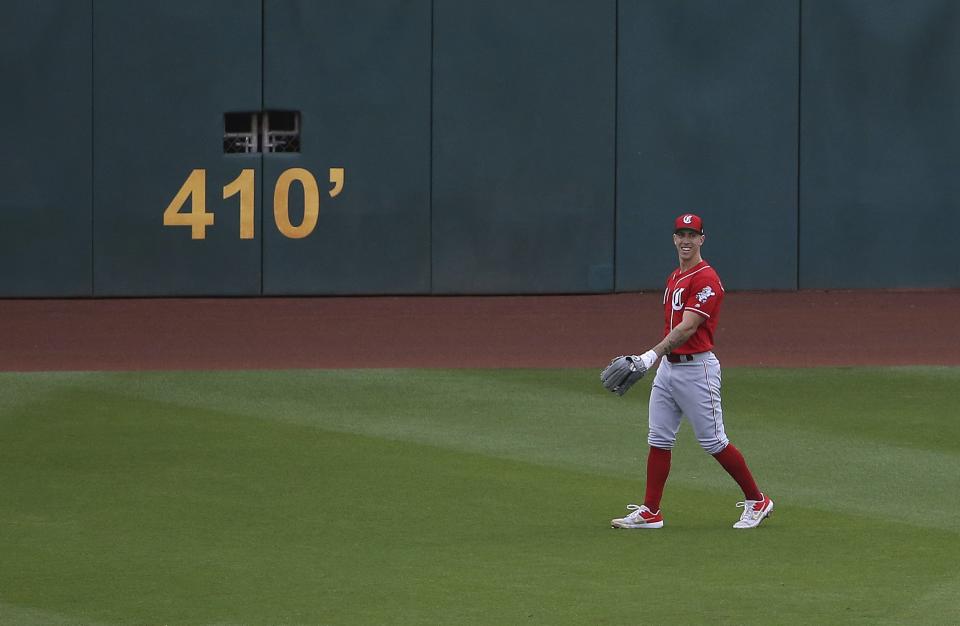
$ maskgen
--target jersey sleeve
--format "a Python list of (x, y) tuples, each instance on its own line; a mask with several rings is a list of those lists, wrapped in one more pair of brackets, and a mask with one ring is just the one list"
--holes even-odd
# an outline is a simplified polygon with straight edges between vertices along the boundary
[(718, 310), (720, 301), (723, 296), (723, 288), (716, 274), (706, 276), (692, 282), (690, 292), (684, 305), (684, 311), (691, 311), (698, 314), (707, 319), (711, 318)]

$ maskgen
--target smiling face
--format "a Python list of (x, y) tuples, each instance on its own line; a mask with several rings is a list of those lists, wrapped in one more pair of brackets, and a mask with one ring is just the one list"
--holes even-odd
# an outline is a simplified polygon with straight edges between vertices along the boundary
[(693, 230), (687, 229), (682, 229), (675, 232), (673, 236), (673, 241), (678, 253), (681, 267), (686, 268), (692, 267), (701, 261), (701, 255), (700, 250), (705, 240), (705, 236)]

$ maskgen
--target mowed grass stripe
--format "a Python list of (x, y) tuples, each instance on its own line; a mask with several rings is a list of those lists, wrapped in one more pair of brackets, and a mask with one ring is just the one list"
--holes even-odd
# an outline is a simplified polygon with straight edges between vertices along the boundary
[[(956, 622), (957, 534), (954, 529), (831, 505), (831, 484), (893, 479), (899, 468), (877, 464), (876, 475), (821, 476), (817, 468), (842, 468), (837, 459), (814, 454), (817, 427), (761, 414), (765, 396), (728, 416), (735, 439), (739, 423), (764, 480), (778, 484), (778, 511), (757, 533), (734, 532), (736, 489), (686, 432), (664, 502), (668, 525), (662, 533), (611, 531), (605, 523), (641, 490), (643, 395), (619, 400), (597, 391), (595, 371), (498, 372), (365, 371), (361, 372), (290, 372), (0, 375), (0, 484), (3, 495), (0, 511), (0, 622), (27, 623), (9, 616), (73, 615), (79, 622), (198, 623), (611, 623), (636, 618), (675, 623), (825, 623), (891, 620), (944, 623)], [(959, 451), (940, 444), (931, 451), (887, 441), (886, 448), (912, 450), (950, 468)], [(875, 432), (848, 441), (850, 459), (867, 459), (878, 454)], [(753, 372), (733, 371), (727, 375), (728, 403)], [(837, 433), (828, 420), (821, 439), (836, 442)], [(804, 483), (811, 479), (825, 486), (822, 499)], [(931, 488), (922, 480), (906, 487), (921, 495)], [(853, 400), (834, 395), (828, 404), (841, 408)], [(923, 372), (896, 371), (894, 377), (922, 376)], [(956, 515), (952, 498), (939, 506)], [(797, 433), (809, 437), (796, 452)], [(764, 388), (776, 393), (766, 371)], [(883, 383), (883, 370), (867, 378)]]
[[(623, 399), (602, 391), (595, 370), (343, 370), (323, 371), (118, 374), (28, 374), (15, 385), (29, 388), (38, 377), (49, 390), (80, 388), (249, 416), (468, 451), (499, 457), (618, 476), (637, 477), (644, 469), (648, 379)], [(819, 370), (732, 369), (725, 373), (725, 409), (728, 434), (746, 454), (765, 490), (804, 506), (833, 507), (854, 515), (886, 516), (893, 502), (924, 502), (923, 506), (900, 506), (898, 521), (960, 532), (954, 494), (960, 493), (960, 407), (950, 404), (960, 383), (960, 368), (827, 368)], [(699, 451), (687, 425), (683, 427), (670, 482), (725, 488), (733, 499), (738, 492), (710, 458)], [(11, 403), (31, 394), (10, 393)]]

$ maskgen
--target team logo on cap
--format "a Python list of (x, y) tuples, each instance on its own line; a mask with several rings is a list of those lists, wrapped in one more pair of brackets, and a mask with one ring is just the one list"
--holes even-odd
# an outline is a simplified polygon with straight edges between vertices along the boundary
[(683, 216), (682, 221), (685, 224), (691, 224), (692, 222), (693, 216), (688, 214), (688, 215)]

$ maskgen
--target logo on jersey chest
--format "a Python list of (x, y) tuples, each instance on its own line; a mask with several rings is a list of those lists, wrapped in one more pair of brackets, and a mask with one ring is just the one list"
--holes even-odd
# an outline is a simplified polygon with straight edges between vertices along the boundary
[[(672, 293), (672, 309), (675, 311), (681, 311), (684, 307), (684, 299), (683, 294), (686, 288), (675, 288)], [(695, 305), (699, 308), (701, 304), (705, 303), (712, 297), (717, 295), (710, 285), (703, 288), (697, 293), (695, 297), (699, 304)]]
[(674, 290), (672, 296), (672, 308), (674, 311), (678, 311), (682, 310), (684, 306), (683, 297), (682, 295), (686, 288), (678, 288)]

